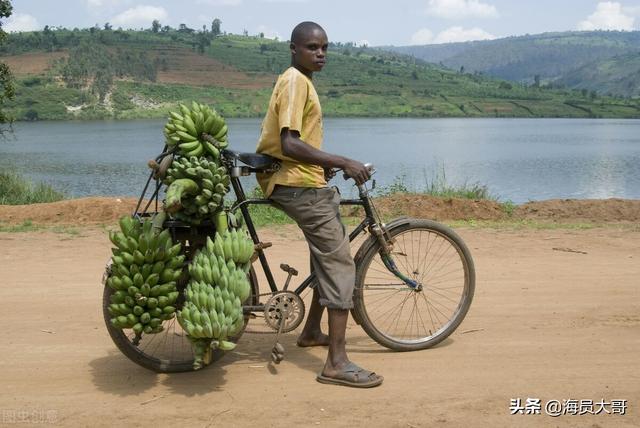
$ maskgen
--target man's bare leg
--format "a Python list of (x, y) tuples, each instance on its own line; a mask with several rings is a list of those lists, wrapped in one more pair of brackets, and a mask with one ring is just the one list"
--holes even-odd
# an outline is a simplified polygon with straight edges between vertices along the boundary
[(329, 319), (329, 349), (327, 358), (322, 374), (328, 377), (334, 377), (349, 361), (346, 351), (346, 328), (349, 312), (348, 310), (336, 309), (328, 309)]
[(324, 310), (324, 307), (319, 304), (319, 294), (316, 287), (313, 292), (312, 302), (309, 309), (309, 313), (304, 327), (297, 341), (298, 346), (304, 347), (315, 346), (329, 346), (329, 336), (321, 332), (321, 325), (320, 325)]

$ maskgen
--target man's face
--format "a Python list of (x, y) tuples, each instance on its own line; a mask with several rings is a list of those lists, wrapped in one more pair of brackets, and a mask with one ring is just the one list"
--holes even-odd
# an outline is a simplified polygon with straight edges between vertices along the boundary
[(325, 64), (328, 45), (327, 36), (324, 31), (316, 28), (308, 33), (297, 43), (292, 43), (291, 48), (294, 64), (309, 72), (320, 71)]

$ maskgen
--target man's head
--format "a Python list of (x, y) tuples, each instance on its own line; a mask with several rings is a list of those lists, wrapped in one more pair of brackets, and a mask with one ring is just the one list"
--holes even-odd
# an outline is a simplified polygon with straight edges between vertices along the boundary
[(313, 22), (306, 21), (299, 24), (292, 31), (290, 48), (292, 57), (292, 65), (308, 76), (310, 77), (314, 71), (320, 71), (325, 64), (328, 45), (328, 41), (326, 33), (321, 26)]

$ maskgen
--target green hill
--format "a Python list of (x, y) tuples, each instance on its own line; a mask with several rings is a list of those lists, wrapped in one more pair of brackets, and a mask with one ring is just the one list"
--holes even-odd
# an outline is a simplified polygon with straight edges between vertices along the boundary
[(597, 62), (591, 63), (572, 71), (556, 81), (556, 83), (562, 85), (573, 88), (588, 90), (592, 90), (607, 94), (625, 94), (631, 97), (640, 97), (640, 51), (615, 57), (609, 59)]
[[(12, 34), (0, 50), (0, 60), (9, 64), (17, 79), (16, 100), (9, 104), (10, 112), (20, 120), (164, 117), (177, 103), (194, 99), (212, 104), (227, 117), (254, 117), (263, 116), (276, 76), (287, 67), (290, 61), (287, 43), (252, 36), (224, 35), (213, 36), (210, 32), (196, 32), (185, 27), (178, 30), (166, 28), (162, 32), (88, 29), (80, 30), (48, 29), (38, 32)], [(503, 81), (475, 74), (463, 73), (419, 61), (407, 55), (335, 43), (330, 46), (329, 64), (314, 78), (326, 116), (455, 117), (640, 117), (639, 101), (596, 96), (581, 91), (557, 90)]]
[[(625, 67), (629, 64), (624, 61), (611, 61), (614, 57), (640, 53), (640, 32), (595, 31), (593, 32), (569, 32), (522, 36), (486, 41), (419, 46), (391, 47), (389, 49), (414, 56), (428, 62), (437, 63), (458, 70), (462, 67), (469, 72), (479, 72), (496, 77), (519, 82), (532, 83), (537, 75), (542, 81), (556, 85), (561, 84), (571, 88), (595, 90), (602, 94), (610, 93), (623, 96), (632, 96), (638, 92), (639, 86), (628, 87), (627, 83), (636, 81), (632, 76), (640, 70), (637, 66), (631, 69)], [(608, 85), (604, 89), (599, 83), (604, 80), (608, 72), (625, 83), (618, 85)], [(607, 63), (605, 76), (583, 72), (588, 69), (599, 68), (605, 62)]]

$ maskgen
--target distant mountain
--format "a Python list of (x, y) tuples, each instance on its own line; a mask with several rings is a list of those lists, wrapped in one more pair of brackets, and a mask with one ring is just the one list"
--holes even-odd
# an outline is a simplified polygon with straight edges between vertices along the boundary
[[(636, 76), (640, 69), (635, 61), (630, 60), (628, 56), (640, 54), (640, 32), (595, 31), (593, 32), (573, 32), (551, 33), (504, 38), (495, 40), (420, 46), (385, 47), (385, 49), (412, 55), (427, 62), (438, 63), (450, 68), (467, 72), (478, 72), (513, 81), (532, 83), (537, 75), (542, 82), (556, 82), (577, 89), (585, 88), (603, 93), (609, 93), (626, 96), (632, 96), (640, 90)], [(601, 85), (608, 77), (616, 77), (620, 84), (607, 84), (606, 88)], [(617, 61), (613, 58), (626, 58)]]

